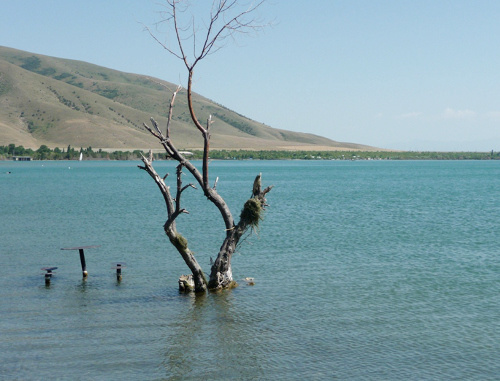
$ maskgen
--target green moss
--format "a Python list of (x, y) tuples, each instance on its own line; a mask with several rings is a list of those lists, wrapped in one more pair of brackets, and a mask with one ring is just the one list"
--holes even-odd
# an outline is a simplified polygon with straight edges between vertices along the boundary
[(173, 237), (169, 237), (172, 244), (180, 251), (184, 251), (186, 250), (188, 246), (188, 242), (186, 238), (185, 238), (180, 234), (175, 234), (177, 235)]
[(261, 219), (262, 207), (260, 202), (256, 198), (252, 198), (247, 200), (241, 212), (240, 217), (241, 222), (245, 224), (250, 225), (253, 227), (258, 227), (259, 222)]

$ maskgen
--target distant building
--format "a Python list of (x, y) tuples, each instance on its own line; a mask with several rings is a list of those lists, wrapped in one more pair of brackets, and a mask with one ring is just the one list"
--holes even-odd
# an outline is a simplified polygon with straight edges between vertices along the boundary
[(28, 156), (13, 156), (12, 159), (14, 161), (32, 161), (32, 157)]

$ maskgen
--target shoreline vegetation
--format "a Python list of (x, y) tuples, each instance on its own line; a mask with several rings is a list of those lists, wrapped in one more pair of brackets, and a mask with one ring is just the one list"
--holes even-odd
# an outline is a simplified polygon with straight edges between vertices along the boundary
[[(500, 152), (443, 152), (393, 151), (310, 151), (301, 150), (293, 151), (270, 150), (212, 150), (209, 157), (214, 160), (500, 160)], [(45, 145), (36, 150), (13, 144), (6, 146), (0, 145), (0, 160), (13, 160), (20, 157), (29, 158), (29, 160), (78, 160), (81, 153), (84, 160), (139, 160), (142, 152), (146, 156), (146, 152), (140, 150), (108, 152), (102, 149), (94, 150), (90, 147), (77, 149), (69, 145), (66, 149), (57, 147), (51, 149)], [(203, 151), (194, 150), (183, 152), (193, 160), (203, 159)], [(154, 153), (154, 160), (165, 160), (165, 153)]]

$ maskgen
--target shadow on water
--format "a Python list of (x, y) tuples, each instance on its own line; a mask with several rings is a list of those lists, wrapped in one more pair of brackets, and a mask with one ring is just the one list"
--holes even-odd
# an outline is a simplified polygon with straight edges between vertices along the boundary
[(191, 293), (179, 296), (187, 305), (187, 311), (181, 315), (174, 334), (167, 333), (165, 340), (168, 345), (165, 351), (163, 366), (167, 372), (167, 379), (170, 380), (182, 379), (182, 374), (191, 374), (193, 371), (193, 364), (198, 362), (198, 353), (193, 346), (198, 347), (198, 341), (199, 331), (203, 328), (201, 322), (207, 303), (207, 294), (197, 295)]
[(103, 302), (102, 295), (103, 292), (102, 287), (99, 283), (94, 280), (85, 279), (81, 279), (72, 286), (67, 288), (66, 289), (64, 298), (66, 303), (65, 308), (68, 308), (69, 310), (85, 312), (92, 307), (94, 308)]
[(238, 301), (234, 294), (234, 289), (221, 292), (198, 295), (188, 294), (179, 296), (185, 306), (175, 325), (171, 325), (168, 331), (163, 332), (163, 338), (165, 346), (163, 366), (166, 376), (165, 380), (179, 380), (189, 378), (222, 379), (247, 379), (262, 376), (263, 372), (260, 368), (263, 359), (251, 349), (257, 346), (254, 322), (246, 317), (246, 313), (238, 309)]

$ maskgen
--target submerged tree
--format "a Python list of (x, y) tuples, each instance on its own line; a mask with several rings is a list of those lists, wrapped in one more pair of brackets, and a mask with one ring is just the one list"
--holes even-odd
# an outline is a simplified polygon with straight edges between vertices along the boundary
[[(162, 193), (166, 205), (168, 218), (164, 225), (164, 229), (170, 241), (181, 255), (191, 272), (190, 276), (181, 276), (179, 280), (180, 290), (192, 290), (200, 292), (232, 287), (235, 283), (233, 279), (231, 264), (232, 256), (245, 232), (256, 227), (262, 217), (262, 212), (266, 206), (266, 195), (273, 187), (261, 188), (261, 174), (255, 178), (251, 198), (245, 201), (237, 223), (224, 199), (219, 195), (216, 189), (218, 177), (211, 186), (209, 177), (210, 128), (213, 122), (210, 115), (204, 125), (200, 122), (195, 113), (192, 96), (193, 74), (195, 67), (209, 55), (217, 51), (225, 40), (239, 33), (247, 33), (260, 27), (252, 15), (263, 2), (256, 3), (243, 8), (238, 0), (213, 0), (210, 15), (201, 35), (198, 26), (191, 18), (187, 25), (181, 23), (189, 8), (187, 2), (179, 0), (167, 0), (167, 8), (162, 21), (170, 26), (175, 38), (175, 49), (163, 43), (150, 31), (150, 35), (170, 53), (182, 61), (186, 67), (188, 76), (187, 87), (187, 103), (192, 121), (203, 139), (204, 145), (201, 173), (175, 146), (170, 136), (170, 128), (176, 96), (181, 90), (180, 86), (174, 91), (170, 103), (167, 122), (164, 133), (155, 120), (151, 118), (151, 126), (143, 125), (159, 141), (165, 150), (167, 157), (178, 162), (176, 173), (176, 185), (172, 191), (165, 183), (168, 174), (162, 177), (157, 173), (152, 164), (154, 158), (150, 150), (149, 157), (142, 156), (143, 166), (138, 166), (152, 177)], [(225, 225), (225, 237), (216, 259), (212, 265), (208, 281), (201, 267), (189, 247), (187, 239), (178, 232), (175, 220), (181, 215), (189, 212), (181, 206), (181, 197), (186, 189), (195, 187), (195, 183), (199, 186), (208, 200), (219, 210)], [(194, 182), (184, 185), (182, 177), (184, 168), (194, 178)], [(191, 55), (187, 54), (187, 44), (192, 44), (189, 48)]]

